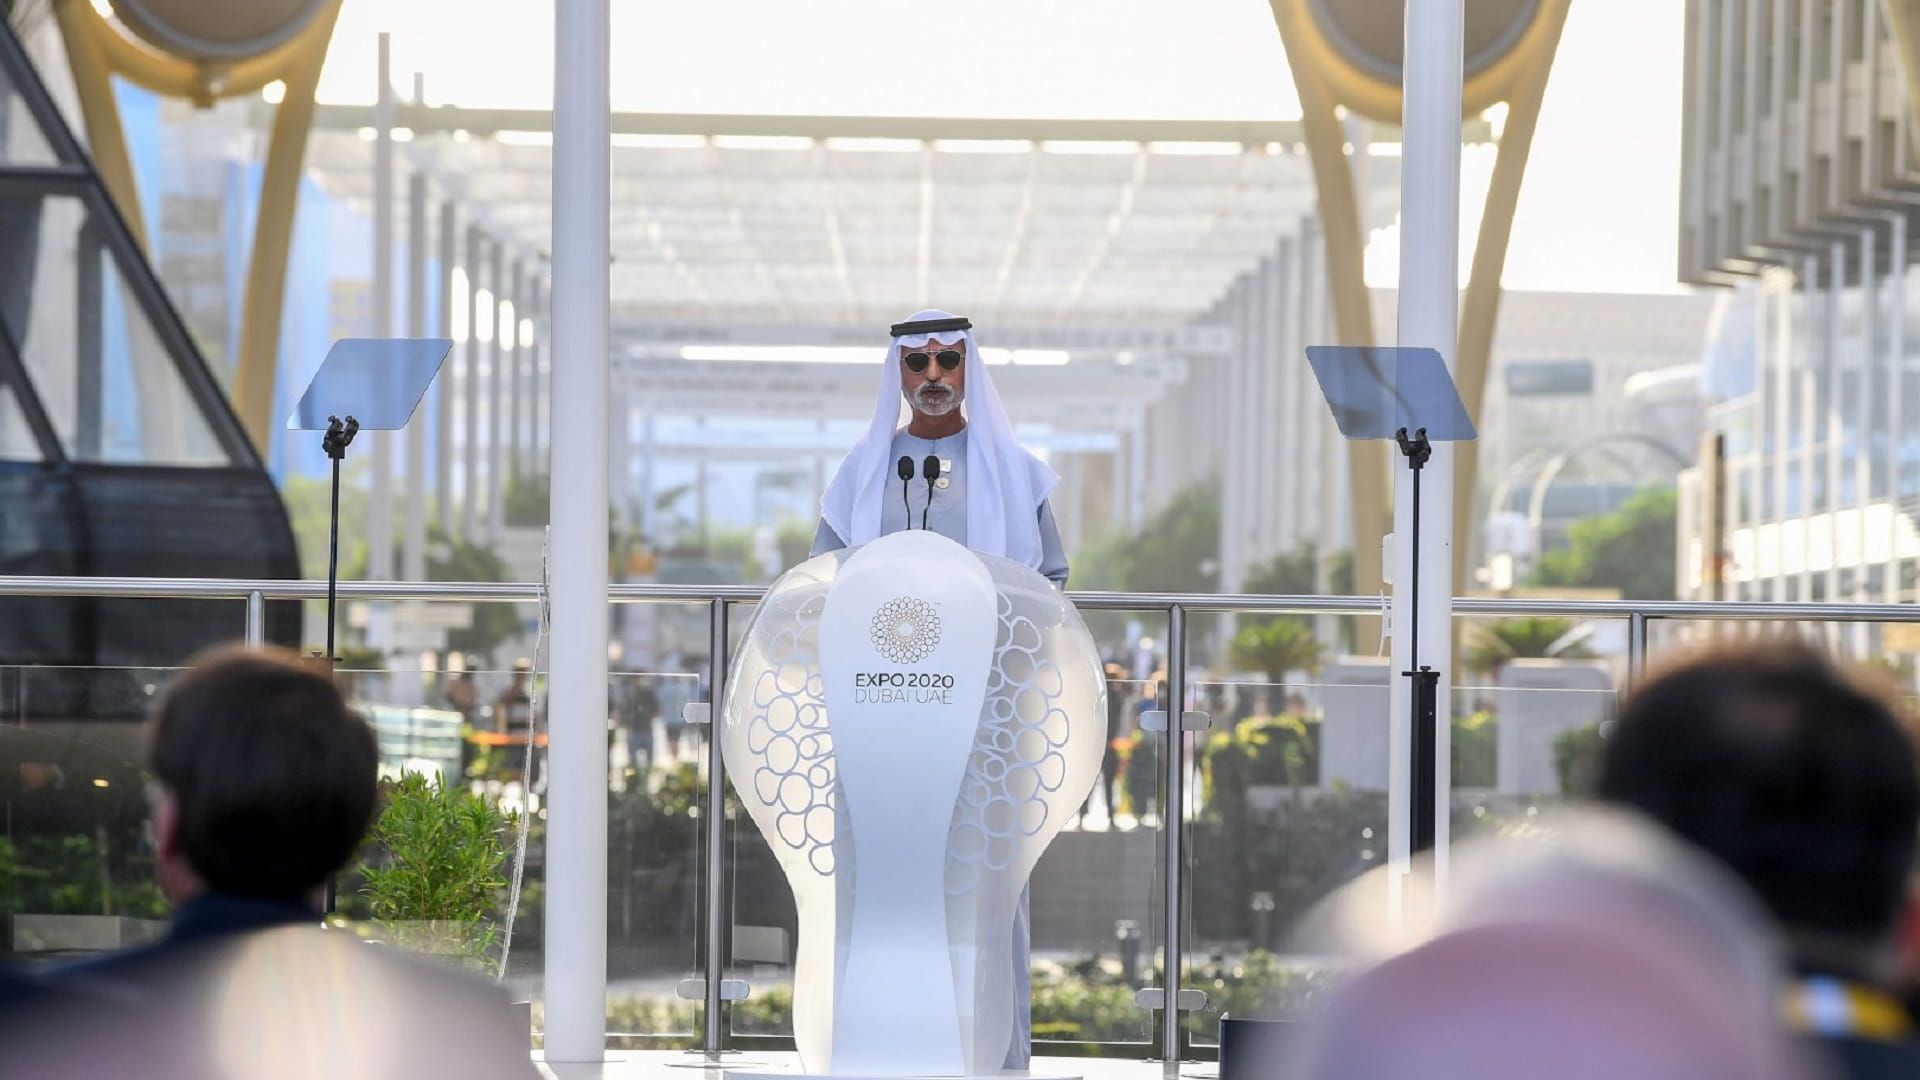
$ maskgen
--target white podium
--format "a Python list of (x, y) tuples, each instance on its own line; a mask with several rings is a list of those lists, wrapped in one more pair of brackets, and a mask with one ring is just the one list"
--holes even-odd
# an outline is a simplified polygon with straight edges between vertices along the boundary
[(794, 999), (796, 1043), (808, 1074), (871, 1077), (1001, 1076), (1017, 1013), (1011, 927), (1020, 895), (1042, 851), (1085, 799), (1098, 776), (1107, 736), (1105, 686), (1096, 646), (1076, 610), (1052, 584), (1021, 564), (973, 552), (931, 531), (909, 531), (807, 561), (779, 578), (753, 616), (731, 669), (720, 733), (729, 777), (750, 815), (773, 849), (795, 894), (799, 920)]

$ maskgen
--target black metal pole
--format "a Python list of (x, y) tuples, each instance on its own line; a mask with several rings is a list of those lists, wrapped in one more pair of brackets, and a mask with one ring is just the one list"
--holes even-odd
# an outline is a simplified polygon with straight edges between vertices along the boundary
[(328, 587), (326, 621), (326, 658), (335, 661), (335, 614), (337, 599), (337, 574), (340, 484), (342, 457), (334, 457), (332, 461)]
[(1411, 594), (1408, 613), (1409, 669), (1401, 673), (1410, 679), (1410, 792), (1409, 829), (1410, 851), (1416, 853), (1432, 849), (1436, 838), (1437, 755), (1437, 696), (1439, 672), (1420, 662), (1419, 650), (1421, 487), (1423, 467), (1431, 453), (1431, 444), (1423, 427), (1410, 436), (1404, 427), (1396, 433), (1396, 440), (1407, 459), (1412, 475), (1410, 538), (1413, 553), (1410, 576)]
[(343, 420), (331, 416), (322, 440), (322, 448), (332, 461), (328, 587), (326, 622), (326, 657), (329, 663), (336, 661), (335, 649), (340, 477), (344, 454), (359, 429), (359, 422), (350, 414)]

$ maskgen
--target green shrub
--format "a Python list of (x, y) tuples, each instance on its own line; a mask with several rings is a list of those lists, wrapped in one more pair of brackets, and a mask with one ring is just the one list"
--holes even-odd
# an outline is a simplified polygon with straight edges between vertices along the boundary
[(370, 833), (366, 860), (360, 871), (369, 918), (389, 926), (400, 921), (449, 924), (463, 929), (421, 932), (426, 940), (396, 941), (477, 960), (488, 955), (498, 942), (499, 930), (489, 919), (504, 898), (509, 856), (518, 824), (518, 813), (507, 812), (464, 787), (445, 785), (420, 773), (408, 772), (398, 779), (381, 781), (382, 807)]

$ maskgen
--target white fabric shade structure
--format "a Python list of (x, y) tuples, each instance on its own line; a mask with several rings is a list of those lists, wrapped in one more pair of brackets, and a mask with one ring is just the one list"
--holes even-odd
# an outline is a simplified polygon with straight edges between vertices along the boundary
[[(616, 114), (612, 155), (612, 276), (615, 346), (628, 331), (735, 324), (861, 327), (879, 334), (891, 321), (930, 305), (968, 313), (991, 347), (999, 327), (1180, 327), (1194, 320), (1315, 206), (1311, 175), (1292, 123), (1012, 121), (893, 118), (675, 116)], [(401, 168), (419, 171), (491, 234), (531, 254), (550, 250), (548, 113), (401, 107), (395, 123), (412, 137), (401, 146)], [(361, 107), (323, 108), (309, 151), (309, 164), (328, 191), (353, 199), (372, 198), (371, 111)], [(1374, 154), (1367, 170), (1373, 221), (1389, 220), (1397, 201), (1397, 156)]]

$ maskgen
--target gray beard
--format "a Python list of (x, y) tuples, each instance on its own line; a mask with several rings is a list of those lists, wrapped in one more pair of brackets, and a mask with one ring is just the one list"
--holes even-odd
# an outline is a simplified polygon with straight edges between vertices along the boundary
[(947, 415), (960, 406), (959, 395), (946, 388), (944, 393), (929, 397), (925, 392), (931, 384), (923, 384), (912, 392), (910, 401), (915, 411), (924, 415), (936, 417)]

